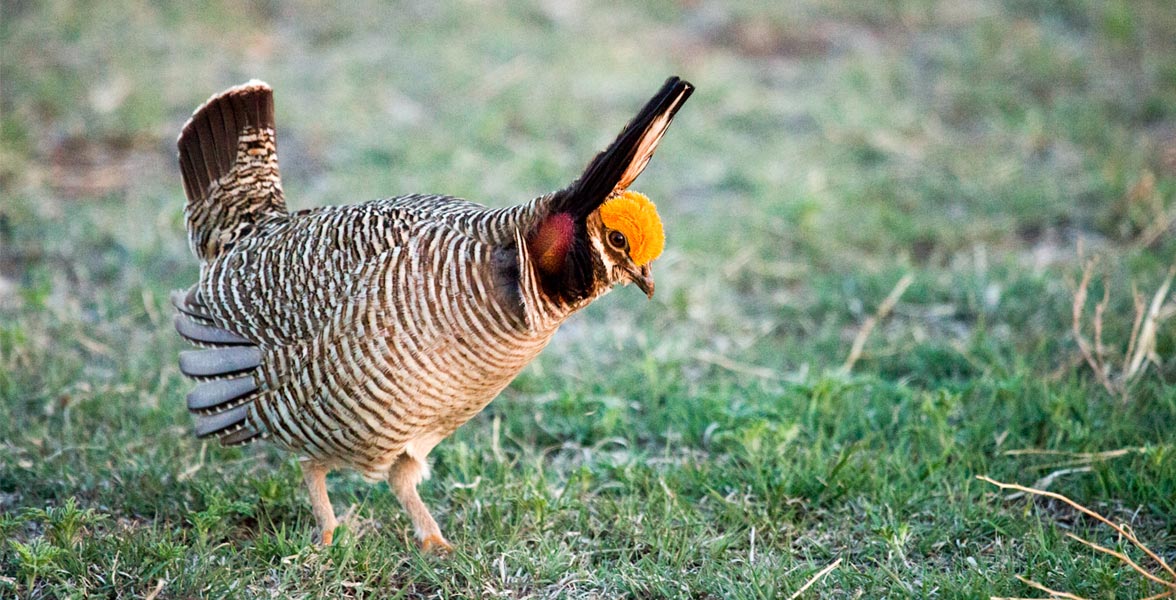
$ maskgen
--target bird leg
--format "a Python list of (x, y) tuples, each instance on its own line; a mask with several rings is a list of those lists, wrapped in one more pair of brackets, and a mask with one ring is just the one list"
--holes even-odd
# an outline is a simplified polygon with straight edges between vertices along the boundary
[(333, 532), (338, 524), (326, 490), (326, 475), (329, 469), (323, 464), (307, 460), (302, 460), (301, 465), (305, 482), (309, 492), (312, 508), (321, 537), (320, 544), (326, 546), (332, 544)]
[(425, 465), (414, 457), (404, 454), (397, 459), (389, 473), (388, 481), (394, 493), (412, 521), (416, 536), (422, 549), (426, 551), (450, 551), (453, 547), (444, 539), (436, 522), (419, 496), (417, 486), (426, 473)]

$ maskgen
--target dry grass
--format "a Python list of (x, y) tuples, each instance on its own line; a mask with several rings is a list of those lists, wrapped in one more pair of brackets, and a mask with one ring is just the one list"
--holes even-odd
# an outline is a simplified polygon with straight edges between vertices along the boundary
[(797, 600), (807, 590), (814, 584), (823, 578), (839, 566), (843, 560), (839, 558), (823, 568), (809, 579), (789, 597), (789, 600)]
[[(1175, 74), (1176, 6), (1169, 0), (1037, 2), (1002, 0), (598, 3), (564, 2), (149, 3), (142, 0), (0, 2), (0, 430), (0, 598), (156, 597), (541, 598), (970, 598), (1035, 593), (1014, 578), (1019, 573), (1090, 598), (1113, 597), (1133, 570), (1107, 559), (1091, 574), (1088, 548), (1055, 534), (1055, 526), (1008, 504), (993, 511), (973, 475), (1031, 481), (1097, 505), (1142, 506), (1135, 532), (1171, 562), (1176, 502), (1174, 362), (1168, 297), (1154, 313), (1156, 368), (1143, 350), (1125, 405), (1102, 394), (1075, 347), (1066, 274), (1082, 272), (1073, 239), (1094, 239), (1117, 281), (1161, 282), (1173, 255)], [(276, 87), (285, 191), (294, 209), (414, 192), (448, 193), (502, 207), (564, 185), (670, 73), (699, 86), (639, 184), (662, 209), (670, 238), (653, 301), (621, 289), (578, 316), (502, 396), (433, 452), (433, 477), (422, 490), (459, 550), (443, 561), (415, 553), (407, 521), (388, 488), (342, 473), (332, 476), (332, 500), (355, 513), (331, 550), (307, 550), (314, 526), (296, 464), (270, 446), (221, 450), (192, 437), (167, 295), (198, 277), (184, 234), (174, 137), (193, 108), (216, 90), (258, 76)], [(1131, 325), (1131, 297), (1114, 286), (1091, 357), (1106, 356), (1118, 382)], [(1148, 347), (1146, 295), (1134, 345)], [(1089, 305), (1080, 333), (1092, 340)], [(1043, 456), (1003, 452), (1032, 446)], [(1060, 357), (1075, 358), (1051, 379)]]
[(1090, 325), (1093, 331), (1093, 344), (1083, 333), (1089, 289), (1098, 259), (1089, 259), (1084, 265), (1081, 278), (1075, 289), (1072, 306), (1072, 333), (1083, 359), (1109, 394), (1126, 401), (1131, 384), (1145, 371), (1148, 364), (1161, 364), (1156, 351), (1157, 334), (1161, 325), (1176, 313), (1176, 300), (1168, 301), (1170, 287), (1176, 272), (1176, 265), (1170, 268), (1165, 278), (1147, 303), (1138, 290), (1133, 289), (1134, 317), (1125, 349), (1118, 358), (1104, 342), (1106, 310), (1110, 302), (1110, 284), (1104, 277), (1103, 296), (1095, 305)]
[[(1160, 593), (1146, 597), (1142, 600), (1156, 600), (1176, 596), (1176, 571), (1157, 553), (1138, 539), (1128, 525), (1115, 523), (1102, 515), (1063, 495), (1041, 489), (997, 481), (986, 476), (978, 476), (977, 478), (1005, 490), (1014, 490), (1020, 494), (1027, 494), (1049, 498), (1063, 502), (1081, 513), (1106, 525), (1144, 554), (1155, 566), (1150, 570), (1141, 565), (1124, 552), (1106, 547), (1068, 532), (1066, 536), (1102, 553), (1112, 556), (1147, 580), (1164, 588)], [(1087, 600), (1082, 597), (1066, 592), (1056, 591), (1042, 584), (1017, 575), (1018, 579), (1034, 588), (1051, 594), (1048, 600), (1062, 599)], [(992, 600), (1012, 600), (1006, 598), (992, 597)]]
[(877, 325), (890, 314), (908, 288), (914, 282), (914, 274), (908, 273), (903, 275), (879, 305), (874, 314), (869, 317), (864, 321), (853, 342), (849, 353), (841, 368), (842, 373), (849, 374), (854, 366), (861, 357), (867, 340)]

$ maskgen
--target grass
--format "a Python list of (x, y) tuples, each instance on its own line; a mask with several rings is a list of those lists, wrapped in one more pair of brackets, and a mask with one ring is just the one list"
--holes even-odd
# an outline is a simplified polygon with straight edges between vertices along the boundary
[[(1176, 212), (1176, 12), (1166, 0), (802, 2), (771, 10), (758, 3), (662, 2), (613, 8), (594, 3), (358, 5), (85, 2), (0, 2), (0, 540), (0, 597), (232, 597), (789, 598), (829, 564), (842, 561), (803, 593), (814, 598), (974, 598), (1042, 595), (1016, 576), (1089, 598), (1140, 598), (1160, 592), (1121, 563), (1065, 536), (1070, 532), (1104, 546), (1127, 548), (1108, 529), (1055, 501), (1006, 498), (976, 475), (1027, 485), (1074, 465), (1090, 468), (1053, 477), (1049, 488), (1124, 524), (1169, 563), (1176, 560), (1176, 320), (1160, 324), (1154, 363), (1119, 397), (1109, 395), (1082, 361), (1070, 330), (1072, 294), (1088, 255), (1101, 257), (1089, 296), (1111, 289), (1103, 336), (1109, 349), (1125, 348), (1131, 327), (1133, 286), (1147, 296), (1161, 284), (1176, 254), (1169, 218)], [(198, 275), (185, 243), (173, 139), (190, 111), (213, 92), (255, 76), (276, 86), (285, 190), (295, 208), (418, 191), (445, 192), (496, 205), (519, 202), (566, 183), (670, 73), (699, 86), (637, 187), (659, 201), (670, 235), (652, 303), (629, 288), (610, 295), (567, 324), (549, 348), (488, 410), (437, 447), (423, 493), (457, 550), (450, 558), (419, 554), (391, 491), (342, 472), (329, 479), (336, 509), (349, 515), (332, 548), (311, 548), (313, 522), (294, 460), (270, 447), (221, 450), (191, 437), (166, 295)], [(840, 370), (862, 325), (908, 272), (915, 280), (869, 337), (851, 373)]]

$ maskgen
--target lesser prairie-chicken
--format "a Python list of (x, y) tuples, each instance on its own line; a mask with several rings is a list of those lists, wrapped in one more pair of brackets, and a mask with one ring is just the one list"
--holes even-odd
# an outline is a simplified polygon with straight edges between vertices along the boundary
[(327, 495), (325, 475), (334, 468), (353, 468), (370, 478), (387, 479), (425, 549), (450, 547), (416, 490), (428, 471), (426, 457), (434, 446), (483, 409), (543, 349), (563, 321), (617, 284), (634, 283), (652, 297), (655, 285), (649, 264), (663, 251), (663, 228), (652, 202), (627, 188), (646, 166), (675, 113), (694, 90), (688, 82), (671, 77), (606, 150), (595, 157), (576, 181), (563, 189), (508, 208), (493, 209), (449, 196), (420, 194), (293, 212), (287, 210), (278, 169), (272, 89), (256, 80), (219, 93), (197, 109), (178, 138), (179, 160), (187, 202), (185, 210), (190, 246), (200, 262), (199, 282), (174, 296), (176, 328), (183, 337), (205, 348), (180, 353), (181, 372), (199, 381), (186, 399), (198, 434), (231, 446), (265, 438), (299, 455), (322, 543), (330, 543), (337, 522)]

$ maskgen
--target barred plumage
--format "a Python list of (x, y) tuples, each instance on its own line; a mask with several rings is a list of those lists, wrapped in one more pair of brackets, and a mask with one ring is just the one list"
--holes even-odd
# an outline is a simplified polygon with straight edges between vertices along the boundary
[(652, 295), (652, 277), (648, 264), (633, 264), (624, 234), (603, 225), (597, 208), (624, 191), (644, 167), (673, 116), (694, 88), (672, 77), (606, 151), (594, 158), (581, 178), (565, 189), (510, 208), (492, 209), (448, 196), (414, 195), (288, 214), (281, 192), (271, 89), (257, 80), (225, 91), (200, 106), (178, 140), (190, 243), (201, 264), (200, 281), (185, 293), (174, 293), (179, 334), (205, 349), (181, 353), (181, 370), (199, 382), (187, 398), (200, 436), (215, 436), (230, 446), (265, 437), (300, 455), (324, 543), (329, 543), (335, 523), (323, 480), (330, 468), (354, 468), (370, 478), (387, 478), (426, 547), (448, 546), (415, 489), (427, 472), (426, 456), (435, 445), (484, 408), (542, 350), (563, 320), (619, 283), (635, 282)]

